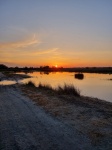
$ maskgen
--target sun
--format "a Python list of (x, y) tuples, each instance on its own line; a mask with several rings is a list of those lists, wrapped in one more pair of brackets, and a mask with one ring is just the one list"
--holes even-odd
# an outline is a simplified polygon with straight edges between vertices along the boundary
[(59, 66), (55, 65), (56, 68)]

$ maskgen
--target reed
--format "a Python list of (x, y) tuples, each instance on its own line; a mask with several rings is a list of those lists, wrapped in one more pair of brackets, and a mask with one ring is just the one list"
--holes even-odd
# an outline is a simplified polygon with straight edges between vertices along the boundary
[(73, 84), (64, 84), (64, 86), (60, 86), (60, 85), (54, 90), (60, 95), (72, 95), (80, 97), (78, 96), (80, 96), (80, 92), (76, 87), (75, 88)]
[[(66, 84), (66, 83), (62, 86), (61, 87), (59, 84), (57, 88), (51, 88), (53, 87), (49, 84), (43, 84), (40, 82), (37, 87), (40, 89), (41, 89), (45, 90), (50, 91), (59, 95), (73, 95), (79, 97), (80, 96), (80, 92), (79, 89), (78, 89), (72, 84)], [(31, 87), (35, 87), (36, 89), (36, 86), (34, 82), (30, 81), (27, 83), (25, 83), (26, 86)]]
[(41, 81), (38, 85), (38, 88), (48, 90), (53, 90), (53, 89), (50, 84), (42, 84)]
[(73, 84), (69, 84), (68, 86), (68, 84), (64, 84), (64, 86), (62, 86), (58, 85), (58, 87), (54, 89), (50, 86), (52, 85), (39, 83), (38, 88), (44, 89), (47, 90), (51, 90), (59, 95), (71, 95), (78, 96), (79, 98), (80, 94), (80, 92), (76, 87), (75, 88)]
[(31, 87), (36, 87), (35, 83), (31, 81), (27, 81), (29, 82), (25, 83), (26, 86)]

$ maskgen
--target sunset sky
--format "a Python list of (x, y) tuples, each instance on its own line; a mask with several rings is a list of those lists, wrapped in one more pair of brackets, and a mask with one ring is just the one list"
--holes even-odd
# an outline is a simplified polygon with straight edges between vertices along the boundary
[(0, 64), (4, 64), (10, 66), (32, 66), (37, 67), (45, 65), (54, 66), (54, 65), (66, 67), (75, 67), (98, 66), (112, 66), (112, 0), (0, 0)]

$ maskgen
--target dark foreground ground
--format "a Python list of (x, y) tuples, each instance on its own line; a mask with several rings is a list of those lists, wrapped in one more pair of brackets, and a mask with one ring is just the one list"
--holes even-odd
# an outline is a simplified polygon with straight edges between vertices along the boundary
[[(25, 85), (20, 85), (16, 85), (4, 86), (0, 85), (0, 150), (91, 150), (112, 150), (112, 103), (110, 103), (93, 98), (81, 96), (80, 97), (76, 97), (69, 95), (70, 96), (65, 95), (59, 96), (51, 90), (47, 90), (41, 89), (34, 87), (29, 87)], [(5, 75), (0, 72), (1, 80), (6, 79), (11, 79), (18, 80), (21, 78), (25, 78), (28, 76), (24, 76), (12, 74)]]
[[(65, 123), (59, 119), (57, 119), (45, 111), (39, 106), (37, 105), (33, 102), (27, 97), (23, 95), (23, 94), (18, 87), (19, 86), (12, 85), (14, 86), (0, 86), (0, 150), (91, 150), (111, 150), (112, 146), (112, 140), (111, 135), (107, 137), (103, 137), (99, 144), (93, 144), (88, 136), (82, 132), (81, 132), (74, 127), (70, 124)], [(107, 130), (110, 129), (110, 124), (107, 129)]]
[(0, 150), (49, 150), (53, 149), (58, 150), (67, 150), (71, 149), (72, 150), (77, 149), (75, 150), (82, 149), (94, 149), (91, 144), (89, 139), (84, 135), (80, 133), (76, 130), (69, 126), (64, 124), (48, 115), (43, 110), (36, 106), (29, 99), (22, 95), (20, 91), (14, 86), (1, 86), (0, 89)]

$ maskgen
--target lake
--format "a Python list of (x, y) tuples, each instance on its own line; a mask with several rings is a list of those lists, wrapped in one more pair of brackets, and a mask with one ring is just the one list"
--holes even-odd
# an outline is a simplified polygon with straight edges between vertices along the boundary
[(29, 81), (29, 80), (33, 81), (37, 86), (39, 82), (47, 84), (49, 84), (54, 88), (55, 88), (59, 85), (63, 85), (64, 83), (71, 84), (72, 84), (80, 90), (82, 95), (88, 96), (95, 97), (108, 101), (112, 102), (112, 80), (109, 79), (112, 79), (112, 73), (111, 75), (107, 74), (103, 74), (89, 73), (84, 73), (84, 78), (82, 80), (80, 79), (75, 78), (75, 73), (63, 72), (52, 72), (48, 74), (48, 73), (33, 72), (34, 73), (29, 73), (27, 74), (33, 77), (29, 79), (25, 79), (20, 82), (24, 83)]
[[(76, 87), (81, 91), (81, 95), (89, 96), (93, 97), (97, 97), (97, 98), (112, 102), (112, 73), (111, 75), (107, 74), (103, 74), (89, 73), (84, 73), (84, 78), (82, 79), (75, 78), (75, 76), (73, 76), (77, 73), (71, 72), (54, 72), (48, 73), (32, 72), (34, 73), (29, 73), (27, 74), (33, 77), (31, 78), (25, 79), (18, 81), (21, 83), (25, 83), (31, 80), (32, 81), (33, 81), (37, 86), (39, 82), (46, 84), (50, 84), (53, 88), (55, 88), (59, 85), (63, 85), (65, 83), (69, 84), (73, 84)], [(6, 85), (7, 84), (13, 84), (13, 82), (9, 81), (4, 81)], [(3, 80), (2, 83), (3, 85)]]

